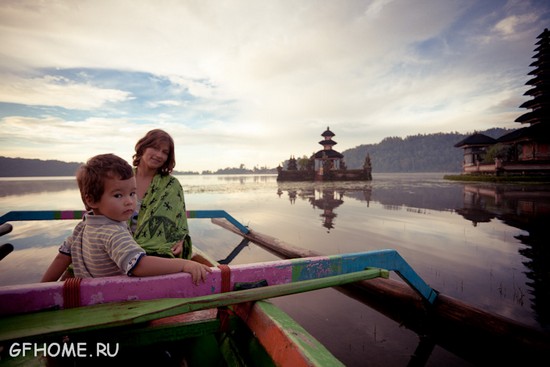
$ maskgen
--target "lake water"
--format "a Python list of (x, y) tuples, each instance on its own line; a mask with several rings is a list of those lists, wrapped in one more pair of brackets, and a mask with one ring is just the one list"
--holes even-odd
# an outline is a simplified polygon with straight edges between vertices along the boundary
[[(550, 330), (550, 281), (548, 273), (549, 248), (550, 186), (451, 182), (443, 179), (443, 173), (424, 174), (374, 174), (372, 182), (314, 183), (277, 183), (275, 175), (178, 176), (184, 188), (188, 210), (225, 210), (242, 223), (257, 231), (277, 238), (292, 245), (325, 254), (336, 254), (392, 248), (396, 250), (433, 289), (482, 309), (507, 317), (533, 327)], [(273, 299), (273, 301), (298, 321), (347, 366), (407, 366), (419, 343), (418, 335), (365, 305), (333, 289)], [(55, 255), (59, 245), (75, 225), (76, 221), (37, 222), (13, 222), (14, 232), (2, 237), (2, 243), (11, 242), (16, 250), (0, 262), (0, 286), (37, 282)], [(0, 216), (11, 210), (83, 209), (74, 178), (0, 178)], [(190, 228), (194, 244), (219, 260), (226, 258), (241, 241), (240, 237), (221, 228), (204, 219), (190, 219)], [(436, 345), (425, 365), (469, 366), (469, 362)], [(274, 260), (278, 257), (250, 243), (232, 260), (232, 264)]]

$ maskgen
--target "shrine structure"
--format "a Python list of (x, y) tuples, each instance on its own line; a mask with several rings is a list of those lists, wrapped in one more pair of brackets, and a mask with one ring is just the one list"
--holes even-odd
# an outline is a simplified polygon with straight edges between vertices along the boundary
[(368, 181), (372, 180), (372, 170), (370, 157), (367, 153), (364, 164), (362, 169), (347, 169), (343, 155), (332, 148), (337, 144), (332, 138), (336, 135), (328, 128), (320, 135), (324, 138), (319, 143), (324, 147), (311, 156), (305, 165), (303, 163), (299, 168), (295, 157), (291, 156), (285, 169), (281, 166), (278, 167), (278, 174), (277, 181), (354, 181), (363, 180)]

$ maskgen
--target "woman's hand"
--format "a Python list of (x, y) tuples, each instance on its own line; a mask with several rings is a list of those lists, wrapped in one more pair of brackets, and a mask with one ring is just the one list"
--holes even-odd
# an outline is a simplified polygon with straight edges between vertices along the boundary
[(176, 242), (171, 249), (174, 256), (177, 257), (182, 253), (183, 249), (183, 239), (182, 241)]

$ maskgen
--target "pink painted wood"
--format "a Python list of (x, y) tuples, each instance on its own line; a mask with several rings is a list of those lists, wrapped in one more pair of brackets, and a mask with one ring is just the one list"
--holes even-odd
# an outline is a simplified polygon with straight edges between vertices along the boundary
[[(83, 279), (80, 286), (80, 302), (82, 306), (131, 300), (143, 300), (165, 298), (185, 298), (220, 293), (222, 280), (221, 270), (213, 267), (213, 272), (209, 274), (205, 282), (194, 285), (189, 274), (185, 273), (141, 278), (124, 276)], [(63, 282), (49, 282), (32, 284), (0, 287), (0, 315), (8, 315), (55, 308), (64, 308), (63, 291)], [(231, 266), (230, 289), (233, 289), (236, 282), (255, 282), (266, 279), (268, 285), (285, 284), (293, 281), (293, 269), (298, 267), (309, 272), (312, 277), (322, 277), (330, 275), (323, 267), (316, 267), (311, 265), (325, 262), (328, 257), (321, 256), (313, 258), (286, 260)]]

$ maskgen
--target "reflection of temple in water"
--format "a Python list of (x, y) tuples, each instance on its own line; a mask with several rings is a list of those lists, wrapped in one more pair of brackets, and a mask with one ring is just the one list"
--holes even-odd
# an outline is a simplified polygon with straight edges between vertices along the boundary
[[(295, 203), (298, 197), (309, 202), (315, 208), (322, 210), (320, 215), (323, 219), (322, 226), (327, 229), (327, 232), (334, 228), (334, 219), (338, 216), (333, 210), (344, 203), (343, 197), (346, 196), (364, 202), (369, 206), (371, 199), (372, 190), (370, 186), (365, 187), (361, 189), (347, 189), (340, 187), (324, 187), (304, 186), (299, 189), (293, 188), (289, 188), (286, 190), (288, 194), (288, 198), (291, 204)], [(279, 186), (277, 194), (281, 199), (284, 192)]]
[(476, 225), (482, 222), (488, 222), (495, 218), (510, 226), (523, 230), (526, 233), (515, 236), (525, 247), (519, 249), (519, 253), (527, 259), (523, 263), (527, 269), (526, 275), (531, 281), (525, 285), (529, 287), (537, 320), (543, 328), (550, 329), (550, 273), (548, 265), (550, 261), (550, 249), (548, 245), (548, 223), (550, 223), (550, 187), (501, 186), (465, 185), (464, 190), (464, 207), (455, 211)]
[(320, 215), (323, 219), (323, 227), (327, 228), (327, 232), (334, 228), (333, 221), (338, 215), (332, 211), (343, 203), (343, 191), (338, 192), (333, 189), (324, 189), (316, 192), (319, 194), (309, 198), (310, 203), (315, 207), (322, 210), (322, 214)]

